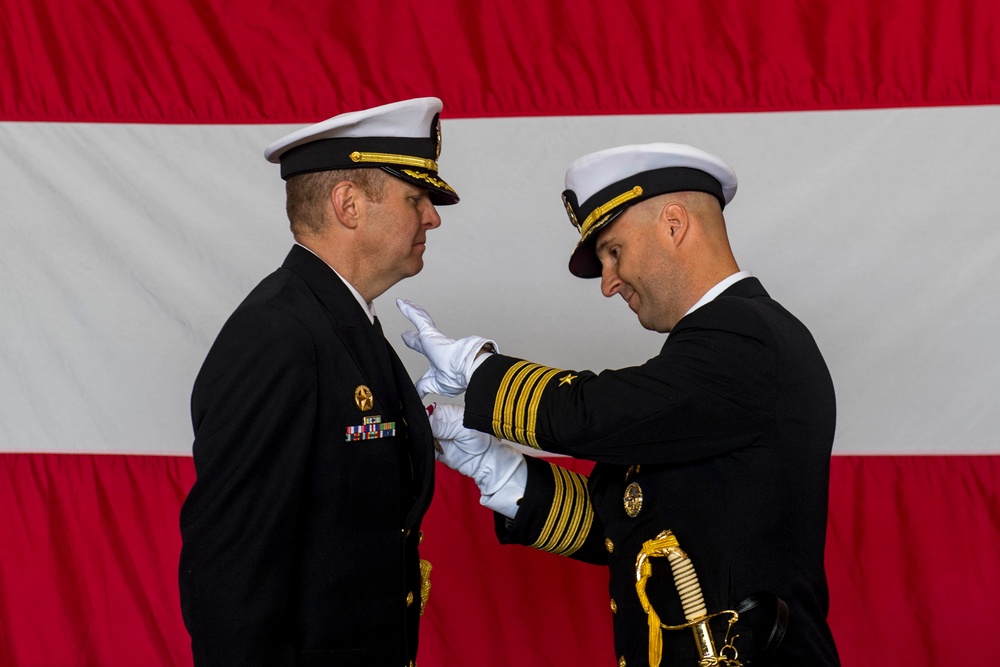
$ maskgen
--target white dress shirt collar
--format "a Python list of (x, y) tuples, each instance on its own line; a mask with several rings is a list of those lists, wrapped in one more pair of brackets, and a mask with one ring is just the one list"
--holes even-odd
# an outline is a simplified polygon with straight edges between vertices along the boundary
[(720, 294), (733, 284), (746, 278), (753, 277), (749, 271), (740, 271), (729, 276), (718, 283), (710, 289), (687, 311), (686, 315), (691, 313), (699, 308), (715, 299)]

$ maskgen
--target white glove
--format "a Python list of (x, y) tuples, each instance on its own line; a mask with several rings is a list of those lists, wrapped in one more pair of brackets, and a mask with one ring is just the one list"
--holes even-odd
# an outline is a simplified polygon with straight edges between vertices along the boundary
[[(458, 405), (440, 404), (435, 406), (429, 417), (433, 434), (440, 444), (442, 453), (436, 455), (436, 459), (460, 473), (473, 479), (483, 496), (491, 496), (499, 491), (511, 478), (523, 462), (523, 455), (515, 449), (503, 443), (489, 434), (465, 428), (463, 424), (464, 408)], [(523, 494), (523, 482), (520, 488)]]
[(466, 390), (475, 367), (476, 358), (479, 351), (486, 347), (495, 352), (497, 347), (494, 342), (479, 336), (470, 336), (456, 341), (445, 336), (437, 329), (429, 315), (423, 308), (406, 300), (396, 299), (397, 306), (402, 313), (416, 327), (416, 331), (407, 331), (402, 334), (402, 339), (407, 346), (427, 357), (430, 363), (430, 368), (414, 385), (422, 398), (430, 393), (451, 397), (457, 396)]

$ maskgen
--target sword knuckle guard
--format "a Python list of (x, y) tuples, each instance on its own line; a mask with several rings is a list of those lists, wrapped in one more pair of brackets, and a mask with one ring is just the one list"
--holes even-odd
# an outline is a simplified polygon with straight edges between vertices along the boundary
[[(644, 543), (636, 562), (636, 589), (642, 607), (647, 614), (650, 633), (649, 642), (649, 667), (659, 667), (662, 657), (662, 630), (678, 630), (691, 628), (700, 658), (696, 667), (743, 667), (738, 658), (738, 653), (732, 644), (737, 636), (729, 637), (733, 625), (739, 618), (736, 612), (729, 610), (708, 614), (699, 582), (691, 559), (680, 548), (678, 541), (670, 530), (661, 532), (655, 539)], [(652, 575), (651, 557), (668, 557), (686, 621), (684, 625), (674, 626), (663, 624), (648, 599), (646, 592), (647, 581)], [(730, 614), (724, 645), (720, 651), (716, 649), (709, 623), (711, 619), (724, 614)]]

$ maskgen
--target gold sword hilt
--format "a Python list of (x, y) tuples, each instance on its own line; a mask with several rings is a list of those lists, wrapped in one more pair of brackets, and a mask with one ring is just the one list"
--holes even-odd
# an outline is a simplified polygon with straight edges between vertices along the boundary
[[(715, 614), (708, 615), (699, 581), (690, 558), (680, 547), (678, 541), (670, 530), (660, 532), (655, 539), (644, 543), (636, 561), (637, 590), (642, 607), (647, 614), (649, 629), (649, 657), (650, 667), (659, 667), (662, 656), (662, 629), (675, 630), (692, 628), (699, 657), (698, 667), (721, 665), (740, 667), (733, 647), (727, 644), (726, 648), (734, 654), (732, 658), (720, 654), (716, 649), (708, 621), (721, 614), (731, 614), (730, 627), (739, 618), (737, 613), (729, 610)], [(669, 561), (687, 624), (672, 626), (661, 623), (645, 592), (646, 584), (652, 573), (650, 558), (666, 556)]]

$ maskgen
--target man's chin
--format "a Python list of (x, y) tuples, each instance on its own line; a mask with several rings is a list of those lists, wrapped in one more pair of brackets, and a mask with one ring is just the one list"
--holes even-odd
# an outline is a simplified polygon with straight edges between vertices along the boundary
[(644, 317), (643, 313), (637, 311), (636, 313), (638, 321), (643, 328), (647, 330), (659, 333), (669, 333), (673, 325), (668, 325), (660, 321), (651, 321), (648, 317)]

